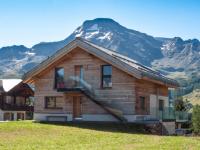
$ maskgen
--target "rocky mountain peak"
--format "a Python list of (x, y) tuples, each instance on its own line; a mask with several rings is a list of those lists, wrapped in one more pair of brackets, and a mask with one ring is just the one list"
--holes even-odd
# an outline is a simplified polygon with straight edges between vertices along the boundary
[(199, 40), (195, 39), (189, 40), (184, 40), (180, 37), (168, 38), (156, 38), (145, 33), (140, 32), (135, 30), (129, 29), (121, 25), (112, 19), (106, 18), (99, 18), (95, 19), (86, 21), (80, 26), (69, 36), (65, 39), (60, 41), (54, 42), (43, 42), (35, 45), (31, 48), (27, 48), (23, 46), (14, 46), (1, 48), (0, 51), (1, 55), (0, 56), (0, 76), (7, 77), (11, 74), (13, 75), (16, 74), (20, 76), (25, 72), (29, 70), (36, 65), (46, 58), (54, 53), (59, 49), (63, 47), (71, 41), (76, 37), (80, 37), (90, 41), (99, 45), (103, 47), (111, 49), (121, 53), (130, 57), (143, 64), (163, 71), (167, 74), (174, 74), (174, 72), (179, 72), (183, 73), (183, 74), (189, 70), (191, 72), (200, 70), (200, 44)]

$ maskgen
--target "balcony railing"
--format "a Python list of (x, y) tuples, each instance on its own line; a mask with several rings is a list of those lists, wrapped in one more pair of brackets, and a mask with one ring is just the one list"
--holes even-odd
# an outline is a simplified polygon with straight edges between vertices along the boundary
[(95, 90), (92, 87), (92, 86), (82, 79), (79, 79), (81, 78), (74, 76), (70, 76), (69, 79), (62, 83), (58, 84), (57, 85), (57, 91), (60, 92), (65, 92), (78, 91), (82, 93), (86, 96), (92, 101), (103, 108), (105, 110), (115, 117), (115, 118), (124, 123), (125, 122), (127, 121), (125, 117), (123, 116), (123, 112), (120, 110), (110, 105), (109, 103), (101, 101), (97, 94), (95, 94)]
[[(82, 92), (91, 99), (95, 102), (102, 106), (103, 108), (108, 110), (109, 111), (114, 115), (123, 120), (123, 115), (122, 111), (113, 107), (112, 104), (104, 102), (99, 101), (100, 98), (95, 94), (95, 91), (90, 84), (76, 76), (70, 76), (69, 79), (57, 85), (57, 91), (60, 92), (72, 92), (77, 91)], [(145, 114), (148, 114), (149, 117), (145, 119), (150, 120), (161, 120), (165, 121), (170, 120), (182, 122), (189, 121), (189, 113), (185, 111), (174, 111), (176, 110), (172, 107), (165, 107), (161, 110), (160, 111), (158, 107), (154, 108), (150, 107), (150, 110)], [(139, 115), (141, 114), (136, 114)], [(142, 114), (141, 115), (142, 117)]]
[(169, 120), (173, 120), (179, 122), (185, 122), (190, 120), (190, 113), (189, 113), (185, 111), (177, 111), (172, 107), (166, 107), (161, 110), (158, 109), (160, 108), (155, 107), (157, 108), (149, 108), (151, 109), (150, 111), (150, 115), (157, 119), (165, 121)]
[(12, 104), (4, 103), (1, 107), (2, 110), (19, 111), (32, 111), (33, 113), (34, 107), (32, 106), (26, 105), (22, 105)]
[(62, 82), (57, 83), (57, 91), (60, 92), (76, 91), (79, 91), (81, 89), (86, 89), (92, 93), (93, 91), (92, 86), (85, 81), (86, 80), (81, 79), (77, 76), (70, 76), (68, 79)]

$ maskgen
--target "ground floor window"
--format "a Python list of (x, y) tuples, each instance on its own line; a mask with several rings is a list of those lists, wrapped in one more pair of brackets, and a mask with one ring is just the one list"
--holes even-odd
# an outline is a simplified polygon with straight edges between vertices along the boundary
[(58, 101), (59, 97), (51, 96), (46, 96), (45, 99), (45, 108), (54, 109), (59, 109), (62, 107), (59, 107), (59, 101), (58, 103), (59, 99)]
[(14, 113), (9, 112), (5, 112), (4, 115), (4, 121), (10, 120), (9, 121), (15, 120), (14, 119)]
[(164, 110), (164, 100), (159, 100), (159, 110), (162, 111)]
[(146, 106), (145, 108), (146, 102), (145, 97), (141, 96), (140, 97), (140, 106), (141, 110), (145, 110)]
[(17, 113), (17, 120), (25, 120), (25, 114), (23, 113)]
[(148, 115), (150, 112), (150, 106), (149, 97), (146, 95), (138, 95), (136, 99), (135, 107), (135, 111), (137, 115)]

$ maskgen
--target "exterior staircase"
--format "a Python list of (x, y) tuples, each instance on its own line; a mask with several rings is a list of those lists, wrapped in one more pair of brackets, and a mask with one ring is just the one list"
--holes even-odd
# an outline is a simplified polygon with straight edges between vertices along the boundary
[[(121, 122), (126, 124), (127, 120), (123, 115), (123, 113), (122, 111), (115, 108), (110, 104), (109, 104), (104, 101), (100, 101), (98, 97), (95, 93), (93, 89), (91, 87), (86, 81), (82, 80), (78, 77), (70, 77), (64, 84), (65, 86), (61, 88), (58, 88), (57, 91), (60, 92), (78, 91), (85, 95), (87, 97), (92, 101), (98, 105), (105, 110), (115, 118)], [(75, 82), (76, 82), (80, 83), (78, 85), (80, 86), (76, 86)]]
[(95, 103), (100, 106), (114, 117), (118, 120), (123, 123), (126, 123), (127, 121), (127, 119), (123, 116), (123, 112), (122, 111), (112, 107), (113, 106), (109, 106), (111, 105), (105, 102), (99, 101), (94, 94), (95, 93), (93, 93), (88, 90), (84, 88), (81, 88), (80, 91), (91, 100)]

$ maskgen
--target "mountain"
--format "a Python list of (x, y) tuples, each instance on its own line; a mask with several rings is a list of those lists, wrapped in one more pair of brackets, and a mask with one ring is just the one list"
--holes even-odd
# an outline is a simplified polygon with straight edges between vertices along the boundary
[(200, 68), (200, 42), (196, 39), (183, 41), (180, 37), (174, 37), (176, 38), (169, 39), (164, 41), (161, 48), (161, 51), (163, 55), (163, 58), (156, 60), (155, 59), (152, 63), (152, 66), (164, 69), (172, 72), (176, 71), (183, 72), (183, 71), (191, 74), (194, 71), (196, 71), (200, 69), (199, 66)]
[(151, 36), (148, 35), (137, 31), (128, 29), (122, 26), (116, 22), (110, 19), (97, 19), (93, 20), (84, 22), (82, 26), (78, 27), (73, 33), (72, 36), (79, 36), (95, 43), (102, 46), (119, 52), (129, 56), (130, 57), (146, 65), (150, 66), (151, 62), (155, 59), (158, 59), (163, 57), (162, 52), (161, 54), (160, 48), (162, 43)]
[(71, 41), (76, 37), (81, 37), (92, 42), (104, 47), (114, 50), (130, 57), (143, 64), (160, 70), (162, 73), (174, 78), (179, 78), (187, 80), (187, 79), (195, 76), (198, 77), (198, 72), (200, 69), (200, 42), (196, 39), (188, 40), (184, 40), (179, 37), (170, 38), (158, 37), (154, 37), (138, 31), (126, 28), (115, 21), (111, 19), (105, 18), (99, 18), (92, 20), (87, 20), (80, 26), (69, 36), (65, 39), (61, 41), (53, 42), (42, 42), (33, 46), (32, 48), (28, 48), (22, 45), (18, 46), (4, 47), (0, 49), (0, 78), (15, 77), (21, 77), (25, 71), (26, 72), (32, 68), (46, 58), (51, 55)]

